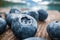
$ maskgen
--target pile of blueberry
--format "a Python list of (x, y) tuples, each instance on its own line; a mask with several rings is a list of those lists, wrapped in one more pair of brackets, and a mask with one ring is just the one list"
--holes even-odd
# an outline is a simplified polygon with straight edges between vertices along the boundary
[[(7, 18), (3, 19), (0, 15), (0, 33), (3, 33), (5, 30), (7, 24), (9, 25), (13, 33), (19, 40), (47, 40), (43, 38), (34, 37), (34, 35), (36, 34), (37, 31), (37, 27), (38, 27), (37, 21), (45, 21), (47, 19), (48, 16), (48, 13), (45, 10), (42, 10), (42, 9), (36, 11), (27, 11), (27, 12), (23, 12), (23, 13), (17, 9), (14, 9), (14, 8), (12, 9), (8, 12), (5, 13), (5, 17)], [(58, 30), (60, 30), (59, 28), (60, 28), (59, 24), (60, 22), (57, 21), (50, 24), (50, 25), (48, 25), (48, 27), (47, 27), (47, 31), (49, 33), (50, 37), (52, 37), (52, 38), (57, 38), (58, 37), (59, 38), (60, 37), (60, 34), (59, 34), (60, 32)], [(51, 32), (54, 32), (54, 33)], [(56, 30), (56, 29), (58, 29)], [(55, 32), (55, 31), (57, 31)], [(57, 26), (58, 26), (58, 27)], [(55, 34), (54, 34), (55, 33)], [(56, 35), (57, 34), (57, 35)]]

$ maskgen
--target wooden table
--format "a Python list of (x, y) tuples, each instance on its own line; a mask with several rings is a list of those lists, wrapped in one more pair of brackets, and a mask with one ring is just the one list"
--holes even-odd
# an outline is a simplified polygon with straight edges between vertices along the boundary
[[(38, 22), (38, 29), (36, 33), (35, 37), (40, 37), (45, 38), (49, 40), (50, 40), (50, 39), (47, 32), (46, 33), (46, 28), (48, 24), (49, 23), (55, 20), (60, 20), (60, 13), (57, 11), (52, 11), (51, 10), (47, 11), (48, 13), (48, 17), (44, 22), (42, 21)], [(0, 36), (0, 40), (17, 40), (13, 33), (9, 27), (10, 26), (7, 26), (6, 31), (2, 34)], [(3, 16), (4, 18), (4, 14), (0, 14)]]

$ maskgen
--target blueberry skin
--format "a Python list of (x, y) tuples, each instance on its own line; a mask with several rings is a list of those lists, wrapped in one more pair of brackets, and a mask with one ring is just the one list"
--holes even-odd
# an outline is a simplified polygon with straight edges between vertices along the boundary
[(25, 40), (47, 40), (47, 39), (36, 37), (32, 37), (24, 39)]
[(9, 14), (8, 16), (7, 14), (6, 20), (8, 25), (11, 26), (12, 20), (18, 16), (20, 14)]
[(38, 20), (39, 16), (39, 14), (37, 12), (33, 11), (30, 11), (22, 13), (25, 14), (29, 15), (33, 17), (37, 20)]
[(30, 16), (25, 14), (21, 14), (21, 15), (12, 21), (12, 23), (11, 28), (14, 34), (17, 38), (22, 40), (23, 39), (30, 37), (33, 37), (35, 34), (37, 30), (37, 22), (34, 18)]
[(39, 13), (39, 21), (44, 21), (46, 18), (47, 20), (48, 14), (45, 10), (41, 9), (41, 10), (36, 11)]
[(51, 39), (58, 40), (60, 39), (60, 21), (54, 21), (50, 23), (49, 23), (47, 27), (47, 31), (49, 35), (51, 38)]
[(5, 18), (4, 20), (1, 16), (0, 18), (0, 34), (1, 34), (5, 31), (7, 23), (6, 25), (6, 23)]

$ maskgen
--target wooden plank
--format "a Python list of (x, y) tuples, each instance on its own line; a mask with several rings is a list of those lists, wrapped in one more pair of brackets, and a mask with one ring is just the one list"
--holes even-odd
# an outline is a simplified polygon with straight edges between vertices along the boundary
[[(35, 37), (40, 37), (45, 38), (49, 40), (50, 40), (50, 39), (46, 30), (46, 28), (48, 24), (49, 23), (56, 20), (60, 20), (60, 13), (57, 11), (47, 11), (48, 13), (48, 17), (44, 22), (42, 21), (38, 22), (38, 27)], [(0, 40), (16, 40), (16, 38), (13, 33), (9, 27), (10, 26), (7, 26), (6, 31), (2, 34), (0, 36)], [(4, 14), (1, 14), (3, 17), (4, 19)]]

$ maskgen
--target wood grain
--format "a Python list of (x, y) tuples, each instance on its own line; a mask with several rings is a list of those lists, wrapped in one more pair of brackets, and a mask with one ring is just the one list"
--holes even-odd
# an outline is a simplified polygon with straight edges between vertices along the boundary
[[(46, 12), (48, 12), (48, 18), (44, 21), (39, 21), (38, 23), (38, 27), (35, 37), (40, 37), (45, 38), (49, 40), (50, 40), (50, 39), (46, 30), (46, 28), (48, 24), (49, 23), (56, 20), (60, 20), (60, 13), (57, 11), (50, 11), (52, 10)], [(6, 31), (2, 34), (0, 36), (0, 40), (17, 40), (17, 39), (14, 35), (10, 28), (9, 27), (8, 25), (6, 28)], [(3, 18), (5, 18), (4, 13), (3, 11), (1, 14)]]

